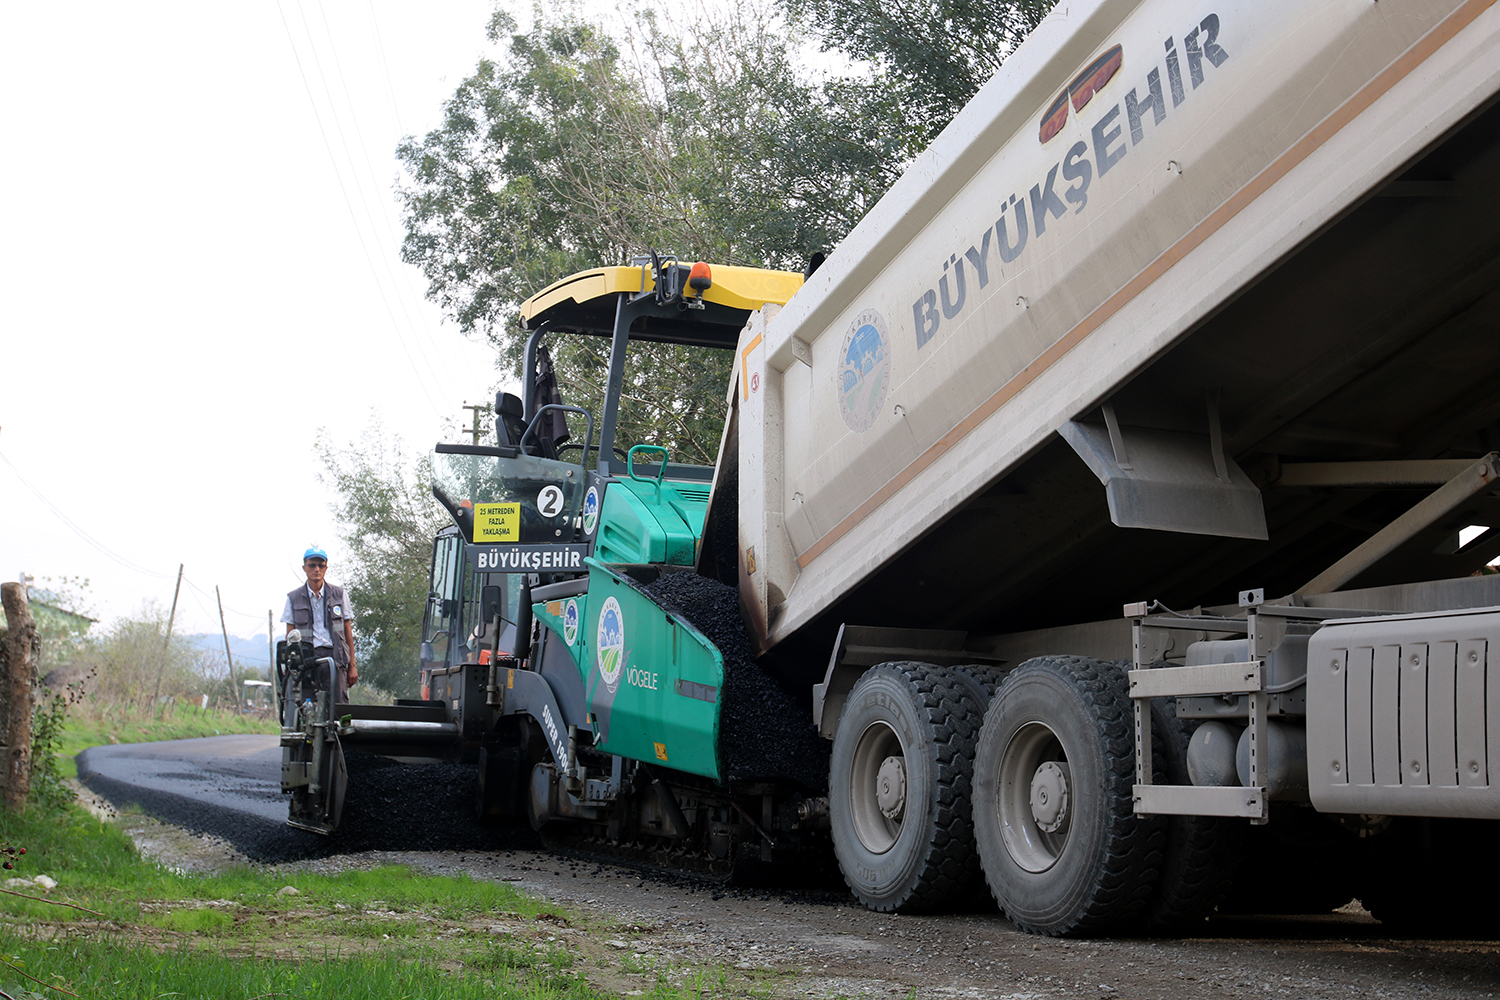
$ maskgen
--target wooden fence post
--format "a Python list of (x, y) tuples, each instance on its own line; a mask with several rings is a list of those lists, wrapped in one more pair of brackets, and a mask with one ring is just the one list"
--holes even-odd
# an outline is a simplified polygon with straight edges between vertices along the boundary
[(8, 704), (4, 726), (5, 759), (3, 764), (4, 796), (6, 809), (17, 811), (25, 809), (30, 784), (34, 674), (33, 650), (36, 628), (29, 609), (25, 584), (5, 582), (0, 588), (0, 601), (3, 605), (8, 629), (6, 648), (7, 674), (0, 682), (5, 686)]

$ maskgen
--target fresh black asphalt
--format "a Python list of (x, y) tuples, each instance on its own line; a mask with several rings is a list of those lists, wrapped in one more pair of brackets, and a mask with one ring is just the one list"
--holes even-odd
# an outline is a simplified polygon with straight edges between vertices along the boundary
[(367, 851), (498, 849), (535, 846), (530, 829), (478, 824), (473, 815), (476, 775), (473, 767), (450, 764), (407, 764), (360, 752), (346, 753), (350, 778), (342, 824), (333, 836), (326, 837), (286, 826), (287, 798), (280, 790), (280, 750), (277, 736), (226, 736), (192, 740), (93, 747), (78, 756), (79, 780), (118, 807), (137, 806), (150, 815), (199, 834), (220, 838), (253, 861), (271, 863)]

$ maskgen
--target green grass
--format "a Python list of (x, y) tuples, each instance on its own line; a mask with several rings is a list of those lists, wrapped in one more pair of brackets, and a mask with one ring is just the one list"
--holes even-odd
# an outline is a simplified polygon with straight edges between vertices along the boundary
[(563, 971), (571, 968), (575, 961), (575, 957), (554, 947), (524, 948), (503, 942), (489, 942), (471, 958), (471, 965), (478, 970), (523, 969), (540, 969), (550, 971)]
[(331, 953), (315, 959), (294, 962), (275, 958), (233, 959), (205, 954), (187, 947), (157, 951), (126, 949), (91, 935), (71, 935), (38, 949), (34, 943), (0, 928), (0, 952), (12, 968), (0, 964), (0, 987), (13, 996), (41, 988), (19, 975), (15, 969), (84, 997), (135, 998), (284, 998), (314, 1000), (334, 998), (366, 998), (376, 1000), (535, 998), (539, 1000), (594, 1000), (601, 996), (579, 977), (542, 974), (503, 965), (476, 971), (447, 970), (437, 955), (417, 956), (386, 954), (348, 956)]
[[(419, 875), (404, 866), (392, 865), (327, 875), (298, 872), (278, 875), (246, 866), (211, 875), (189, 876), (142, 859), (121, 829), (74, 808), (58, 813), (0, 813), (0, 839), (27, 848), (28, 854), (18, 861), (17, 875), (47, 874), (58, 880), (75, 901), (115, 917), (135, 919), (137, 900), (158, 899), (212, 901), (227, 900), (262, 910), (281, 911), (314, 906), (334, 914), (376, 912), (417, 913), (440, 920), (461, 921), (482, 914), (508, 914), (527, 920), (566, 925), (570, 919), (556, 908), (523, 896), (507, 883), (475, 881), (464, 877)], [(15, 911), (29, 915), (56, 914), (56, 908), (14, 897)], [(279, 895), (287, 885), (298, 890), (295, 895)]]
[(234, 924), (234, 917), (216, 909), (185, 909), (168, 910), (158, 916), (143, 917), (142, 921), (161, 927), (179, 934), (211, 934), (226, 930)]
[[(482, 997), (488, 1000), (596, 1000), (628, 994), (655, 1000), (703, 1000), (745, 996), (746, 983), (717, 966), (678, 970), (679, 986), (668, 981), (665, 968), (607, 948), (600, 941), (624, 933), (617, 928), (587, 927), (583, 918), (518, 893), (508, 884), (448, 876), (422, 876), (399, 864), (328, 875), (242, 867), (211, 875), (185, 875), (143, 858), (120, 828), (71, 806), (63, 811), (0, 812), (0, 843), (28, 849), (9, 876), (49, 875), (59, 883), (45, 901), (0, 893), (0, 991), (19, 1000), (76, 996), (120, 998), (363, 998), (399, 1000)], [(279, 731), (274, 721), (179, 705), (158, 713), (121, 709), (94, 712), (86, 704), (69, 711), (59, 752), (64, 776), (76, 777), (75, 755), (90, 746)]]
[(120, 829), (72, 807), (61, 812), (0, 813), (0, 842), (28, 849), (9, 876), (49, 875), (59, 883), (47, 902), (0, 893), (0, 989), (12, 997), (68, 995), (33, 983), (26, 975), (82, 997), (369, 998), (376, 1000), (484, 997), (491, 1000), (599, 1000), (627, 993), (665, 1000), (741, 997), (746, 984), (719, 967), (678, 970), (675, 986), (662, 967), (610, 949), (603, 942), (621, 930), (588, 926), (585, 918), (522, 895), (507, 883), (448, 876), (422, 876), (401, 865), (322, 874), (241, 868), (206, 876), (178, 873), (141, 857)]
[(534, 919), (543, 914), (550, 920), (566, 922), (567, 918), (555, 908), (523, 896), (506, 883), (477, 882), (471, 879), (448, 876), (422, 876), (405, 867), (392, 865), (369, 870), (347, 871), (335, 876), (322, 876), (299, 873), (278, 880), (272, 891), (288, 884), (299, 890), (298, 902), (331, 905), (338, 903), (364, 910), (413, 911), (430, 905), (434, 899), (442, 900), (443, 915), (454, 919), (477, 914), (503, 912)]

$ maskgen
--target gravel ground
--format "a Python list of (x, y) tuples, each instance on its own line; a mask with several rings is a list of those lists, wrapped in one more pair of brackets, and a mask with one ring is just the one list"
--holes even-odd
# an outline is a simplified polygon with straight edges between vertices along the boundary
[[(1194, 938), (1169, 941), (1137, 940), (1063, 941), (1023, 935), (993, 911), (944, 916), (901, 917), (867, 912), (841, 892), (748, 891), (682, 876), (667, 876), (516, 846), (438, 850), (352, 850), (323, 841), (319, 850), (269, 866), (273, 870), (307, 869), (328, 872), (402, 862), (426, 872), (506, 881), (531, 894), (585, 913), (583, 926), (604, 927), (605, 945), (632, 957), (640, 990), (649, 990), (658, 969), (708, 966), (723, 971), (733, 990), (773, 997), (909, 998), (1180, 997), (1416, 998), (1493, 996), (1500, 992), (1500, 946), (1490, 941), (1393, 939), (1358, 905), (1318, 918), (1216, 917)], [(145, 852), (174, 867), (197, 872), (256, 862), (223, 837), (196, 834), (145, 816), (131, 814), (123, 822)]]

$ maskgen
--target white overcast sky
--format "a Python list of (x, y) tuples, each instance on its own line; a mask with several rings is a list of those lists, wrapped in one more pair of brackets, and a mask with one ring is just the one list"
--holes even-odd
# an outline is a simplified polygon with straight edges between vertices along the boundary
[(488, 48), (483, 34), (491, 0), (253, 0), (243, 3), (113, 2), (7, 4), (0, 50), (0, 119), (6, 146), (0, 169), (6, 203), (0, 266), (0, 578), (87, 576), (96, 613), (106, 622), (151, 600), (169, 606), (179, 562), (187, 568), (178, 629), (217, 631), (214, 586), (221, 587), (230, 634), (264, 633), (267, 609), (280, 615), (284, 594), (301, 580), (300, 554), (314, 540), (331, 548), (333, 582), (340, 579), (340, 552), (313, 445), (320, 427), (340, 443), (356, 440), (375, 413), (411, 454), (427, 450), (466, 402), (484, 402), (498, 379), (490, 350), (462, 338), (423, 297), (422, 275), (400, 261), (395, 148), (402, 135), (423, 133), (438, 124), (442, 102)]

